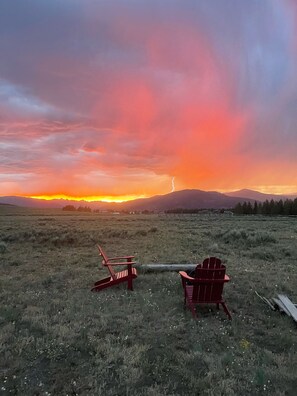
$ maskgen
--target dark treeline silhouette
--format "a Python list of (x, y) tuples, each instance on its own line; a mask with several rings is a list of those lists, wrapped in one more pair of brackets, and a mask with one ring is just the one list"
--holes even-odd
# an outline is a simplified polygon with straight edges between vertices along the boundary
[(253, 205), (250, 202), (238, 203), (232, 211), (236, 214), (250, 214), (273, 215), (297, 215), (297, 198), (293, 200), (288, 199), (284, 201), (282, 200), (277, 201), (273, 200), (262, 202), (257, 202), (255, 201)]
[(223, 209), (205, 209), (197, 208), (193, 209), (181, 208), (175, 208), (173, 209), (169, 209), (165, 211), (165, 213), (170, 214), (191, 214), (211, 212), (216, 213), (223, 213), (227, 210)]
[(63, 207), (62, 210), (65, 211), (76, 211), (76, 207), (72, 205), (67, 205)]
[(83, 206), (79, 206), (77, 209), (77, 211), (82, 212), (92, 212), (91, 208), (86, 206), (82, 207)]
[(91, 208), (90, 208), (86, 206), (85, 207), (79, 206), (76, 210), (76, 207), (72, 205), (67, 205), (61, 209), (64, 211), (73, 211), (86, 212), (90, 212), (92, 211)]

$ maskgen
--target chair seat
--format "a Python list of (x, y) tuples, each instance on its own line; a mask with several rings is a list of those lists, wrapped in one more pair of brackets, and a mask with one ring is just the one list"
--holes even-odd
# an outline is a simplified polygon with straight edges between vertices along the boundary
[[(121, 271), (117, 273), (116, 274), (116, 279), (120, 279), (123, 278), (128, 277), (128, 270), (124, 270), (122, 271)], [(137, 272), (136, 268), (132, 268), (132, 277), (135, 278), (137, 277)]]

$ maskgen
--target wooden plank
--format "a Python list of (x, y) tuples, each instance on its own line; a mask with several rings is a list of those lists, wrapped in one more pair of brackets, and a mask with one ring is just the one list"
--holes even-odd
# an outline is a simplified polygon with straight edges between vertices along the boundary
[(159, 264), (155, 263), (157, 264), (142, 264), (139, 268), (150, 271), (182, 271), (193, 270), (196, 268), (197, 264)]
[(271, 299), (273, 300), (278, 307), (279, 307), (280, 311), (282, 311), (288, 315), (288, 316), (292, 316), (291, 315), (290, 313), (282, 302), (282, 301), (276, 298)]
[(288, 297), (284, 295), (280, 295), (279, 293), (278, 297), (279, 299), (290, 313), (293, 319), (297, 322), (297, 309)]

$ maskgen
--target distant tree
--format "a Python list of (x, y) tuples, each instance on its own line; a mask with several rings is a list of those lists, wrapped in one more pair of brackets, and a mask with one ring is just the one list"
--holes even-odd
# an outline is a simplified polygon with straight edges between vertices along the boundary
[(258, 214), (263, 214), (263, 203), (261, 202), (259, 203), (258, 204)]
[(284, 205), (283, 200), (281, 200), (277, 202), (277, 206), (278, 210), (277, 210), (279, 215), (283, 215), (284, 213)]
[(270, 214), (270, 204), (268, 200), (267, 200), (263, 202), (262, 207), (262, 213), (263, 215), (267, 215)]
[(253, 209), (250, 201), (249, 203), (248, 201), (247, 206), (246, 212), (247, 210), (246, 214), (253, 214)]
[(239, 214), (239, 215), (243, 214), (243, 210), (242, 205), (240, 202), (236, 204), (234, 208), (234, 212), (235, 214)]
[(86, 206), (85, 207), (79, 206), (77, 210), (77, 211), (82, 212), (91, 212), (91, 208), (90, 208)]
[(258, 204), (256, 200), (254, 203), (253, 210), (253, 214), (256, 214), (254, 215), (258, 214)]
[(67, 205), (61, 209), (64, 211), (76, 211), (76, 208), (72, 205)]
[(288, 199), (286, 199), (284, 203), (284, 215), (290, 215), (292, 210), (292, 201)]
[(296, 197), (292, 203), (292, 213), (293, 215), (297, 215), (297, 199)]
[(277, 215), (278, 213), (279, 208), (278, 207), (278, 202), (276, 202), (272, 199), (270, 202), (270, 214), (273, 215)]
[(242, 212), (243, 214), (247, 214), (248, 210), (248, 207), (247, 202), (244, 202), (242, 206)]

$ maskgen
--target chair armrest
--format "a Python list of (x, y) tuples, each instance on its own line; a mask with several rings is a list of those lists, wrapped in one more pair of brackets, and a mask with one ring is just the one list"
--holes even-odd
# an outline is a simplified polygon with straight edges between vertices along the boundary
[(108, 258), (108, 261), (113, 260), (111, 261), (116, 260), (132, 259), (136, 256), (121, 256), (123, 257), (118, 257)]
[(195, 278), (191, 277), (184, 271), (179, 271), (179, 273), (183, 279), (191, 281), (191, 282), (195, 280)]
[(109, 261), (103, 265), (106, 266), (111, 265), (111, 266), (126, 265), (124, 266), (136, 264), (136, 262), (120, 262), (110, 263)]
[(221, 283), (228, 282), (230, 279), (228, 275), (225, 275), (224, 279), (212, 279), (196, 278), (190, 277), (187, 273), (183, 271), (179, 271), (179, 273), (184, 280), (187, 280), (191, 282), (192, 283)]

